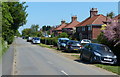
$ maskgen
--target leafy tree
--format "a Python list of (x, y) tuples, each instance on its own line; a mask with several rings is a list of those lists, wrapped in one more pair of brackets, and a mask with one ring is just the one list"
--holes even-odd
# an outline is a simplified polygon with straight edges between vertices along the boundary
[(22, 30), (22, 36), (29, 37), (27, 36), (32, 36), (30, 35), (31, 33), (31, 29), (29, 28), (25, 28), (27, 29)]
[(39, 25), (32, 25), (30, 29), (31, 29), (31, 36), (35, 36), (33, 37), (37, 36), (37, 32), (38, 32)]
[(45, 24), (42, 28), (42, 31), (47, 31), (51, 29), (51, 26), (47, 26)]
[(113, 18), (115, 16), (114, 12), (109, 12), (111, 13), (107, 13), (107, 17)]
[(42, 37), (43, 36), (41, 31), (38, 31), (37, 33), (37, 37)]
[(26, 10), (27, 6), (23, 4), (25, 4), (25, 2), (21, 3), (17, 2), (2, 2), (2, 15), (3, 13), (2, 18), (2, 36), (6, 42), (7, 41), (9, 44), (12, 43), (14, 36), (15, 35), (18, 28), (26, 23), (26, 18), (28, 14), (27, 14), (25, 10)]
[(112, 51), (116, 54), (118, 58), (116, 59), (118, 59), (118, 63), (120, 63), (120, 55), (119, 57), (120, 51), (119, 52), (120, 44), (120, 23), (118, 22), (114, 22), (114, 20), (109, 21), (112, 23), (108, 25), (104, 28), (106, 29), (103, 29), (101, 33), (98, 37), (98, 41), (101, 43), (106, 45), (109, 46)]
[(62, 38), (68, 38), (68, 34), (64, 32), (63, 33), (59, 33), (61, 34), (57, 37)]
[(21, 35), (17, 29), (15, 35), (16, 36), (20, 37)]
[(111, 21), (111, 23), (108, 27), (107, 25), (105, 30), (103, 30), (104, 36), (109, 40), (107, 41), (111, 41), (114, 42), (114, 46), (118, 45), (120, 42), (120, 23), (115, 22)]

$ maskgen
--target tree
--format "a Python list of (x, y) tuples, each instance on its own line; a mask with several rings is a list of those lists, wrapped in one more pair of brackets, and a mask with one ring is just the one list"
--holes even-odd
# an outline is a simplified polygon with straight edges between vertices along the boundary
[[(37, 25), (33, 24), (33, 26), (32, 24), (30, 28), (27, 28), (22, 31), (22, 35), (27, 37), (31, 37), (29, 36), (34, 37), (41, 36), (41, 32), (38, 31), (39, 25)], [(39, 33), (40, 33), (40, 34), (39, 35)]]
[(111, 13), (107, 13), (107, 17), (113, 18), (115, 16), (114, 12), (109, 12)]
[(119, 43), (120, 45), (120, 23), (115, 22), (111, 21), (111, 23), (108, 27), (107, 25), (105, 30), (103, 30), (103, 32), (105, 37), (110, 41), (114, 42), (114, 46), (118, 45)]
[(9, 44), (12, 43), (14, 36), (16, 33), (16, 32), (20, 26), (24, 25), (26, 22), (26, 18), (28, 14), (27, 14), (25, 10), (26, 10), (27, 6), (23, 4), (26, 4), (23, 2), (24, 3), (14, 2), (2, 2), (2, 36), (6, 42), (7, 41)]
[(98, 37), (98, 41), (101, 43), (106, 45), (110, 47), (110, 48), (117, 56), (118, 63), (120, 63), (120, 55), (119, 57), (120, 51), (119, 52), (120, 44), (120, 22), (114, 22), (114, 20), (109, 21), (112, 23), (108, 25), (104, 28), (106, 29), (103, 29), (101, 33)]
[(47, 26), (45, 24), (42, 28), (42, 31), (47, 31), (51, 29), (51, 26)]
[(61, 34), (57, 37), (62, 38), (68, 38), (68, 34), (64, 32), (63, 33), (59, 33)]
[(22, 36), (25, 36), (26, 37), (30, 36), (31, 32), (31, 29), (29, 28), (25, 28), (27, 29), (22, 30)]
[(31, 26), (30, 30), (31, 28), (31, 36), (36, 37), (37, 36), (37, 32), (38, 32), (39, 25), (34, 25), (36, 24), (32, 25)]

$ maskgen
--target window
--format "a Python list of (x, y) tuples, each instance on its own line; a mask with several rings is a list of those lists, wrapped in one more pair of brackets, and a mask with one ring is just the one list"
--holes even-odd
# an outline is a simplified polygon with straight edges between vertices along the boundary
[(85, 27), (82, 27), (82, 31), (85, 31)]
[(88, 30), (91, 30), (91, 26), (90, 27), (89, 25)]

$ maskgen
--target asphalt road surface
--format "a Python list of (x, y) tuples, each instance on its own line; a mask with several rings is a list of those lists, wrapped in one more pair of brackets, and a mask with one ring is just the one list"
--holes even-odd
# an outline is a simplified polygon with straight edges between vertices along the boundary
[[(41, 47), (35, 44), (31, 44), (30, 42), (25, 42), (27, 41), (21, 38), (16, 38), (14, 42), (14, 43), (13, 47), (15, 49), (12, 49), (12, 47), (10, 48), (13, 50), (14, 50), (14, 60), (10, 60), (14, 62), (13, 64), (13, 68), (11, 72), (12, 75), (115, 75), (115, 74), (99, 68), (94, 66), (92, 66), (88, 64), (79, 63), (56, 53), (55, 53), (51, 50), (50, 49)], [(6, 65), (5, 67), (5, 65), (3, 61), (4, 69), (6, 69), (3, 72), (5, 76), (8, 73), (6, 73), (7, 69), (11, 69), (9, 68), (5, 68), (6, 67), (8, 66)], [(8, 72), (9, 75), (10, 72)], [(10, 57), (9, 59), (11, 59)], [(7, 63), (5, 64), (9, 64)]]

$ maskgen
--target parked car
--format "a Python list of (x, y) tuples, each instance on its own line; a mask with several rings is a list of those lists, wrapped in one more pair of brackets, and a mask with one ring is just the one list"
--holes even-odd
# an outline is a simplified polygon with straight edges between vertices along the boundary
[(86, 39), (82, 39), (81, 42), (82, 43), (91, 43), (91, 40)]
[(32, 37), (28, 37), (27, 40), (27, 42), (32, 42), (33, 37), (32, 39)]
[(22, 39), (25, 39), (25, 36), (22, 36)]
[(58, 38), (57, 48), (60, 50), (63, 49), (65, 49), (66, 45), (69, 40), (69, 38)]
[(101, 44), (93, 43), (89, 43), (87, 44), (82, 48), (80, 58), (82, 60), (87, 60), (91, 63), (95, 63), (95, 62), (99, 63), (103, 63), (116, 64), (117, 60), (116, 54), (115, 56), (114, 54), (110, 49), (110, 48), (105, 45)]
[(82, 44), (81, 46), (80, 42), (72, 40), (70, 40), (67, 42), (66, 49), (64, 49), (68, 52), (70, 52), (75, 51), (80, 52), (80, 51), (82, 47)]
[(32, 42), (34, 44), (39, 44), (40, 42), (40, 38), (36, 37), (33, 37)]

